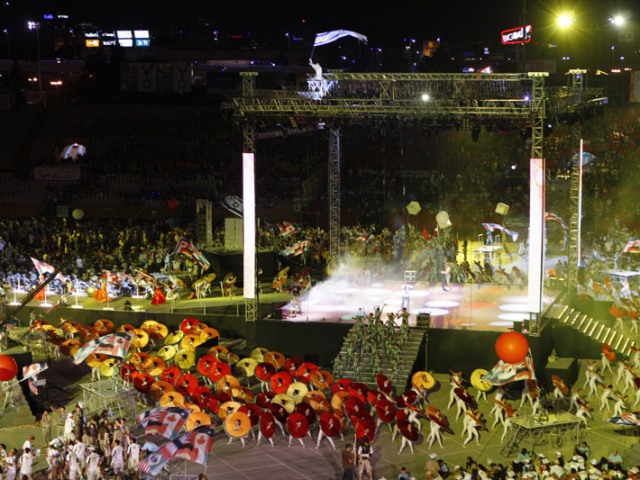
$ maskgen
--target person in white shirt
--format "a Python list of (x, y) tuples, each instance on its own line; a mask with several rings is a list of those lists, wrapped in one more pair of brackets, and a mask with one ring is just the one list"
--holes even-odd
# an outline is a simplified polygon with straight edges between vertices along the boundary
[(32, 453), (30, 448), (25, 448), (24, 452), (20, 458), (20, 465), (19, 476), (21, 480), (22, 480), (26, 477), (28, 480), (32, 480), (32, 471), (34, 456)]
[(114, 479), (120, 479), (124, 471), (124, 450), (121, 444), (120, 440), (116, 439), (114, 442), (114, 446), (111, 452), (111, 466), (113, 471)]
[(69, 480), (77, 480), (80, 472), (80, 466), (78, 458), (76, 454), (73, 449), (68, 452), (66, 458), (67, 474)]
[(101, 460), (101, 456), (95, 452), (95, 447), (89, 447), (89, 454), (86, 460), (86, 480), (99, 480), (102, 476), (100, 466)]
[(135, 438), (131, 436), (129, 445), (127, 449), (128, 463), (128, 467), (131, 474), (136, 478), (137, 478), (138, 465), (140, 461), (141, 446), (137, 442)]
[(32, 450), (33, 448), (32, 443), (35, 439), (34, 435), (29, 435), (29, 436), (24, 442), (22, 446), (22, 450), (23, 452), (27, 450), (26, 449)]
[(73, 419), (73, 415), (72, 413), (68, 413), (64, 425), (64, 431), (63, 436), (64, 436), (66, 440), (71, 440), (75, 439), (74, 429), (75, 427), (75, 423)]
[(4, 460), (5, 470), (6, 477), (5, 475), (6, 480), (15, 480), (17, 472), (16, 455), (17, 454), (16, 449), (11, 449)]
[(77, 439), (72, 447), (72, 451), (76, 454), (79, 464), (81, 473), (84, 470), (85, 465), (86, 449), (86, 444), (78, 440)]

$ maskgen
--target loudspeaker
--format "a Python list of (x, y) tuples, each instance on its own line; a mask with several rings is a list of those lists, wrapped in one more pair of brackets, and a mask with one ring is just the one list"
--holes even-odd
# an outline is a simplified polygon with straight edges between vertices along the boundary
[(495, 209), (495, 213), (503, 216), (508, 214), (510, 207), (510, 206), (504, 203), (500, 202), (496, 205)]
[(417, 316), (416, 321), (416, 325), (419, 327), (429, 327), (431, 322), (431, 315), (428, 313), (422, 313)]

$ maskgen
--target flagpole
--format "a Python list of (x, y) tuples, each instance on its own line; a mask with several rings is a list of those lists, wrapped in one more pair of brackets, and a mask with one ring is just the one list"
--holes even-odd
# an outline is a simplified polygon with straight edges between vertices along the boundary
[(77, 309), (81, 309), (84, 307), (83, 306), (78, 304), (78, 293), (79, 289), (78, 278), (76, 278), (76, 284), (74, 293), (75, 301), (75, 306), (74, 304), (71, 308)]

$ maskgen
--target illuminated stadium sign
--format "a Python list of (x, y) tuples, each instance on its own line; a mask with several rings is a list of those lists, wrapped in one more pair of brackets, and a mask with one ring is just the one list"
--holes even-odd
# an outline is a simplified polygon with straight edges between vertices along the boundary
[(101, 37), (102, 45), (105, 46), (113, 46), (117, 45), (116, 34), (116, 32), (112, 31), (110, 32), (101, 32)]
[(501, 36), (502, 44), (506, 45), (515, 44), (520, 44), (529, 43), (531, 40), (532, 25), (527, 25), (501, 31)]
[(99, 39), (96, 39), (88, 38), (86, 39), (85, 40), (85, 46), (88, 48), (96, 48), (100, 46), (100, 42)]
[(118, 44), (122, 47), (150, 47), (150, 35), (148, 30), (117, 30), (116, 34)]

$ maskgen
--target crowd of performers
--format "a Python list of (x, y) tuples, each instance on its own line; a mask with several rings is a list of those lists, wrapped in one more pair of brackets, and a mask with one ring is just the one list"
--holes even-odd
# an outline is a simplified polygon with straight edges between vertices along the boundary
[[(560, 379), (554, 378), (553, 391), (543, 392), (533, 379), (524, 382), (522, 390), (514, 392), (515, 384), (496, 387), (473, 375), (468, 380), (460, 371), (450, 371), (447, 406), (440, 409), (431, 404), (429, 397), (441, 387), (433, 375), (425, 370), (412, 375), (410, 390), (399, 389), (391, 371), (376, 373), (371, 386), (340, 375), (340, 370), (326, 370), (313, 363), (263, 348), (256, 348), (244, 359), (223, 345), (212, 346), (204, 355), (196, 356), (196, 347), (219, 336), (217, 331), (193, 318), (182, 321), (179, 329), (169, 332), (167, 326), (149, 319), (138, 328), (125, 324), (116, 329), (113, 323), (103, 319), (90, 326), (63, 323), (66, 338), (54, 335), (54, 329), (40, 323), (52, 343), (59, 343), (60, 354), (73, 357), (85, 342), (117, 331), (131, 334), (131, 348), (125, 358), (91, 354), (84, 361), (92, 370), (92, 382), (110, 377), (118, 390), (127, 388), (136, 392), (138, 404), (147, 411), (138, 420), (148, 434), (166, 434), (166, 422), (149, 422), (150, 412), (169, 411), (183, 415), (184, 423), (173, 427), (184, 432), (206, 424), (218, 427), (215, 432), (240, 445), (268, 442), (271, 446), (337, 448), (337, 441), (354, 441), (354, 469), (361, 475), (372, 479), (373, 464), (370, 449), (381, 434), (390, 435), (400, 454), (406, 451), (414, 452), (414, 445), (423, 434), (429, 449), (445, 448), (448, 436), (459, 436), (464, 445), (481, 443), (490, 430), (501, 429), (501, 442), (508, 441), (514, 418), (520, 415), (542, 415), (551, 402), (574, 413), (587, 428), (593, 415), (601, 415), (606, 419), (623, 416), (640, 401), (636, 370), (640, 368), (640, 350), (623, 362), (606, 344), (600, 361), (587, 364), (583, 386), (571, 389)], [(84, 471), (87, 478), (118, 478), (128, 467), (133, 473), (144, 456), (144, 437), (133, 439), (130, 426), (121, 418), (112, 418), (109, 412), (90, 412), (80, 403), (70, 412), (60, 409), (45, 412), (40, 421), (51, 478), (74, 478)], [(527, 457), (524, 451), (495, 478), (505, 478), (512, 470), (517, 477), (530, 478), (551, 476), (562, 467), (562, 479), (575, 469), (574, 478), (618, 478), (621, 465), (606, 458), (591, 460), (586, 444), (576, 447), (576, 457), (566, 461)], [(384, 326), (380, 310), (358, 320), (362, 336), (383, 346), (392, 317)], [(470, 463), (460, 473), (483, 469), (488, 478), (494, 478), (496, 466), (481, 466)], [(492, 406), (487, 417), (479, 410), (480, 401)], [(4, 466), (18, 465), (13, 454), (8, 453)], [(437, 462), (432, 478), (442, 477), (441, 462)], [(394, 331), (396, 341), (407, 321), (402, 317), (400, 329)], [(429, 463), (436, 457), (427, 460), (427, 472), (434, 466)]]
[[(344, 344), (345, 355), (339, 354), (334, 362), (333, 371), (338, 376), (347, 371), (354, 372), (356, 377), (361, 377), (361, 370), (365, 364), (374, 376), (383, 366), (388, 367), (389, 376), (393, 381), (398, 380), (402, 348), (410, 337), (409, 319), (410, 315), (405, 306), (398, 313), (388, 312), (386, 321), (382, 320), (383, 308), (377, 307), (367, 315), (362, 308), (355, 317), (354, 326), (345, 337)], [(396, 324), (397, 320), (401, 321), (398, 329)], [(367, 380), (374, 381), (374, 377)]]

